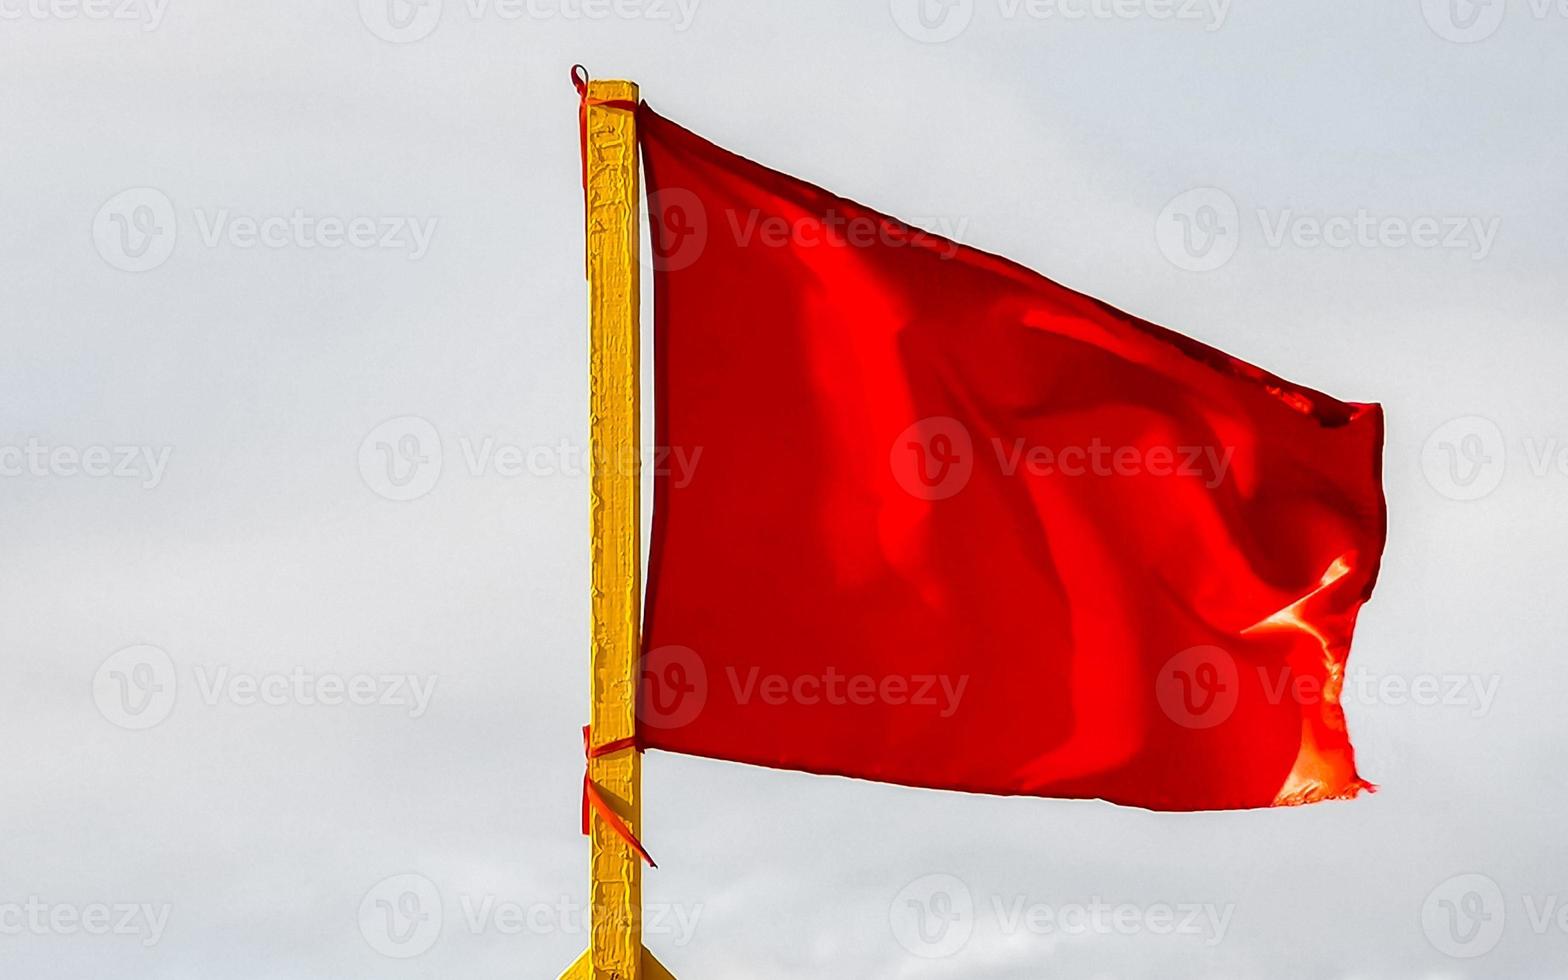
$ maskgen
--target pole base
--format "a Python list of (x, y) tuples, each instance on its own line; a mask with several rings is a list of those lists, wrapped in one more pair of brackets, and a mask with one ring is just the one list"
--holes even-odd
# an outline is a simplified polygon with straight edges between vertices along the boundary
[[(644, 947), (642, 951), (639, 980), (674, 980), (673, 975)], [(591, 959), (591, 951), (586, 951), (580, 958), (560, 976), (559, 980), (595, 980)]]

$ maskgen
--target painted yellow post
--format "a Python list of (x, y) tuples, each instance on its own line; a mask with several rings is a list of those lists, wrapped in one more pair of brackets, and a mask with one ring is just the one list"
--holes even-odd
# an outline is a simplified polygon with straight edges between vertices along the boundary
[[(640, 472), (638, 151), (634, 113), (624, 106), (638, 100), (638, 86), (627, 81), (592, 81), (587, 91), (587, 244), (590, 303), (591, 575), (591, 732), (594, 746), (634, 736), (640, 625)], [(563, 976), (563, 980), (661, 980), (670, 976), (642, 947), (641, 857), (595, 814), (591, 826), (591, 938), (589, 950)], [(640, 756), (630, 749), (589, 761), (589, 774), (605, 800), (637, 835), (641, 833)]]

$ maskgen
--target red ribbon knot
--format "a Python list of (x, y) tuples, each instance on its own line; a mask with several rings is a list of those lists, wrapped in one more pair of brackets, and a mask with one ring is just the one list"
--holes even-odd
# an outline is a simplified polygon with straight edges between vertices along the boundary
[[(631, 829), (609, 805), (592, 779), (590, 772), (585, 772), (582, 809), (582, 831), (585, 836), (591, 834), (591, 813), (597, 812), (603, 822), (619, 837), (631, 846), (654, 869), (657, 865)], [(586, 758), (590, 761), (626, 750), (643, 751), (634, 737), (624, 738), (598, 746), (593, 746), (590, 726), (584, 726), (583, 733)]]

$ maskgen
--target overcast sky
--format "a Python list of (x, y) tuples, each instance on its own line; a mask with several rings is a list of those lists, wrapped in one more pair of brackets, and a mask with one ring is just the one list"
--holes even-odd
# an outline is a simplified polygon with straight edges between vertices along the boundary
[(0, 557), (0, 973), (7, 977), (298, 980), (554, 977), (585, 945), (586, 845), (577, 830), (588, 661), (586, 335), (575, 101), (568, 66), (636, 79), (659, 111), (746, 155), (991, 251), (1317, 389), (1386, 406), (1390, 536), (1382, 579), (1356, 638), (1347, 708), (1364, 773), (1383, 790), (1351, 803), (1242, 814), (1158, 815), (1108, 805), (925, 792), (654, 754), (646, 762), (646, 840), (664, 866), (648, 875), (649, 943), (681, 978), (1542, 978), (1568, 975), (1568, 848), (1563, 837), (1568, 546), (1568, 353), (1567, 14), (1526, 0), (1296, 4), (1211, 0), (963, 0), (922, 10), (900, 0), (586, 0), (363, 0), (0, 0)]

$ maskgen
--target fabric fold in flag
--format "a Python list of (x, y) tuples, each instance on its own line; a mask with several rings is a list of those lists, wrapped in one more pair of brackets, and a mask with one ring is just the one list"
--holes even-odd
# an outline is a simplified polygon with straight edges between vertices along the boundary
[(650, 206), (655, 318), (655, 478), (637, 736), (643, 747), (779, 768), (959, 791), (1104, 800), (1165, 811), (1248, 808), (1352, 797), (1363, 788), (1339, 700), (1354, 626), (1376, 578), (1385, 538), (1380, 407), (1339, 401), (1064, 287), (1011, 262), (921, 230), (719, 148), (642, 106), (637, 113)]

